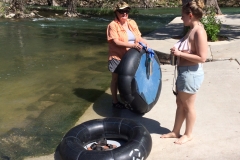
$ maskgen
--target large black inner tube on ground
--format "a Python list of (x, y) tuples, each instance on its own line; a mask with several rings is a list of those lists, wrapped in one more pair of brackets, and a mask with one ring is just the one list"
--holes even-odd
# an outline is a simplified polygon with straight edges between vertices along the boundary
[(147, 75), (147, 59), (148, 55), (144, 49), (140, 52), (135, 49), (130, 49), (124, 56), (121, 61), (117, 68), (118, 78), (118, 87), (121, 98), (123, 102), (129, 106), (132, 111), (142, 114), (146, 113), (151, 110), (158, 100), (160, 95), (162, 83), (162, 76), (160, 64), (159, 59), (155, 53), (152, 59), (152, 74), (149, 78)]
[[(150, 153), (152, 146), (152, 140), (150, 135), (146, 128), (141, 124), (132, 120), (123, 118), (106, 118), (102, 119), (96, 119), (85, 122), (71, 129), (63, 138), (61, 142), (58, 147), (59, 152), (62, 160), (129, 160), (136, 159), (145, 160)], [(101, 138), (114, 139), (119, 139), (126, 140), (126, 143), (112, 150), (103, 151), (91, 150), (87, 150), (83, 147), (92, 142), (94, 142)]]

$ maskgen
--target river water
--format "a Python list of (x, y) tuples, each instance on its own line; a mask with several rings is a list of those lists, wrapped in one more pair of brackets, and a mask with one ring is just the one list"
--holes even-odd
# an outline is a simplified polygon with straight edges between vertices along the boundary
[[(50, 17), (16, 20), (4, 19), (0, 19), (0, 79), (0, 159), (22, 159), (27, 156), (37, 156), (45, 154), (53, 153), (62, 137), (74, 124), (90, 104), (96, 100), (109, 86), (111, 76), (107, 68), (107, 53), (106, 26), (114, 17), (67, 18)], [(176, 9), (157, 9), (153, 10), (140, 10), (141, 15), (129, 16), (136, 20), (143, 35), (167, 24), (175, 17), (180, 15), (180, 10)]]
[[(40, 155), (53, 152), (59, 142), (66, 131), (70, 129), (91, 103), (104, 92), (109, 87), (110, 79), (110, 74), (107, 68), (107, 54), (106, 27), (114, 17), (107, 17), (101, 18), (97, 17), (87, 18), (67, 18), (47, 17), (45, 18), (38, 18), (18, 20), (0, 19), (0, 57), (0, 84), (1, 88), (0, 97), (0, 154), (1, 158), (21, 159), (26, 156)], [(171, 21), (174, 15), (154, 16), (138, 16), (133, 17), (137, 22), (141, 31), (146, 34), (166, 24)]]

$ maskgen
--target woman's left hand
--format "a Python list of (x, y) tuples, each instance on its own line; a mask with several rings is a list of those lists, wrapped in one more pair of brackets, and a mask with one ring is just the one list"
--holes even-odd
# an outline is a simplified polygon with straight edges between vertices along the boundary
[(136, 43), (135, 43), (132, 48), (134, 48), (140, 51), (142, 48), (142, 46), (140, 44)]

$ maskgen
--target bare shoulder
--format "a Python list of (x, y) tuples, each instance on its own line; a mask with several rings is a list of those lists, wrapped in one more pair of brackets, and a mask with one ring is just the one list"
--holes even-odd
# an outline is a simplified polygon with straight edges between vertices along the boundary
[(201, 36), (199, 37), (203, 36), (206, 36), (206, 32), (203, 26), (199, 26), (196, 30), (195, 32), (195, 36)]

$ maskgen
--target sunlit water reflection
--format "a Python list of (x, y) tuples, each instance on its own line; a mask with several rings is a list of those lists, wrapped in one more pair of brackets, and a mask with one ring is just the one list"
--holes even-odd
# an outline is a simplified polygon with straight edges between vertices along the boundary
[[(1, 46), (0, 80), (1, 86), (0, 106), (1, 110), (0, 114), (1, 120), (0, 134), (4, 133), (12, 128), (16, 128), (25, 126), (29, 120), (37, 117), (42, 111), (57, 102), (49, 101), (50, 102), (40, 101), (40, 99), (48, 94), (53, 98), (65, 96), (63, 93), (49, 93), (52, 91), (66, 84), (68, 85), (77, 83), (76, 87), (87, 87), (85, 83), (91, 83), (81, 80), (89, 77), (88, 74), (105, 74), (101, 72), (106, 72), (106, 48), (104, 36), (99, 36), (103, 39), (91, 36), (90, 33), (95, 29), (88, 28), (93, 24), (87, 24), (90, 20), (74, 19), (76, 20), (46, 19), (35, 19), (31, 20), (24, 20), (20, 21), (2, 20), (0, 32), (1, 38), (0, 42)], [(93, 67), (95, 63), (103, 65)], [(34, 105), (37, 101), (41, 104)], [(101, 87), (94, 89), (105, 89)], [(91, 79), (95, 77), (93, 75)], [(33, 111), (35, 105), (34, 113)]]

